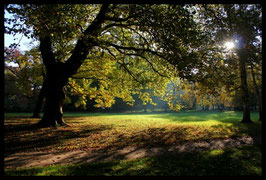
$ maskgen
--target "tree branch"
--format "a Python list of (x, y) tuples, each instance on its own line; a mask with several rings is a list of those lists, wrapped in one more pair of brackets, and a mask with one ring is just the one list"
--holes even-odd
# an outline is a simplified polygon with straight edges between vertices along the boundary
[(73, 76), (70, 78), (75, 79), (86, 79), (97, 80), (101, 80), (106, 81), (106, 79), (95, 78), (85, 77), (77, 77)]
[(165, 58), (157, 52), (147, 48), (140, 48), (125, 46), (119, 46), (119, 45), (108, 42), (101, 42), (107, 45), (111, 46), (115, 48), (120, 52), (121, 52), (121, 49), (126, 50), (132, 50), (136, 52), (148, 52), (159, 57), (163, 59), (167, 59)]
[(116, 60), (116, 56), (111, 52), (111, 50), (105, 47), (103, 48), (106, 49), (110, 55), (112, 55)]
[(102, 24), (106, 19), (106, 15), (109, 5), (110, 4), (103, 4), (101, 7), (101, 8), (97, 16), (91, 24), (87, 28), (84, 32), (85, 37), (87, 35), (94, 35), (98, 34), (98, 31), (101, 30), (100, 28)]
[(121, 65), (128, 73), (135, 81), (143, 85), (145, 84), (143, 83), (136, 78), (131, 71), (127, 68), (125, 63), (122, 63), (118, 61), (116, 62)]
[[(203, 4), (202, 5), (204, 9), (208, 14), (209, 16), (211, 12), (211, 14), (212, 14), (215, 19), (220, 25), (222, 28), (224, 25), (221, 20), (221, 19), (217, 17), (215, 12), (211, 9), (206, 6), (208, 5)], [(210, 13), (208, 13), (209, 11)]]
[(18, 74), (16, 73), (19, 73), (14, 70), (13, 69), (13, 68), (9, 66), (5, 66), (5, 68), (9, 70), (16, 78), (18, 78)]
[(146, 60), (150, 65), (154, 72), (155, 72), (160, 75), (160, 76), (170, 78), (166, 75), (162, 74), (157, 70), (156, 69), (154, 66), (146, 57), (139, 54), (126, 54), (124, 55), (134, 56), (138, 56)]
[(137, 23), (123, 24), (119, 23), (121, 24), (116, 23), (112, 23), (110, 24), (109, 24), (104, 27), (103, 26), (103, 30), (105, 30), (112, 27), (116, 26), (117, 27), (127, 27), (135, 25), (137, 25)]
[(128, 16), (124, 18), (120, 18), (107, 16), (104, 18), (108, 21), (110, 21), (121, 22), (126, 21), (134, 16), (129, 16), (131, 15)]
[(44, 36), (46, 37), (40, 37), (40, 49), (43, 61), (44, 66), (45, 64), (46, 69), (47, 69), (51, 66), (52, 66), (56, 63), (54, 53), (52, 51), (52, 47), (51, 40), (49, 36)]
[(93, 38), (100, 34), (101, 30), (102, 30), (101, 27), (102, 24), (105, 20), (105, 15), (108, 9), (109, 4), (103, 4), (98, 14), (94, 20), (87, 28), (84, 32), (82, 38), (78, 40), (78, 41), (74, 49), (72, 54), (68, 60), (66, 61), (66, 65), (68, 73), (69, 74), (71, 75), (76, 73), (78, 69), (86, 58), (88, 56), (87, 55), (92, 48), (94, 46), (97, 44), (94, 40)]
[[(132, 50), (136, 52), (148, 52), (158, 56), (159, 57), (165, 59), (164, 57), (156, 52), (149, 49), (145, 49), (133, 47), (129, 47), (121, 46), (111, 43), (107, 42), (103, 42), (103, 44), (106, 44), (113, 47), (118, 50), (121, 54), (132, 56), (138, 56), (146, 60), (150, 65), (153, 70), (161, 76), (164, 77), (169, 77), (166, 75), (162, 74), (157, 70), (156, 69), (152, 63), (144, 56), (137, 53), (126, 53), (120, 50)], [(126, 68), (125, 69), (136, 81), (142, 83), (136, 79), (128, 69), (128, 68), (124, 66), (122, 66)], [(108, 51), (112, 56), (116, 58), (116, 56), (111, 53), (109, 49), (105, 47), (101, 46), (98, 46), (107, 49)], [(118, 63), (122, 65), (124, 64), (120, 63)]]

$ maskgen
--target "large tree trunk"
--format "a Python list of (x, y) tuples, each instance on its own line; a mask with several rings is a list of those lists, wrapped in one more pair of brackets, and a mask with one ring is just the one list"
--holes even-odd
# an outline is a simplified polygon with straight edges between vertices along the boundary
[(246, 57), (243, 51), (245, 50), (238, 50), (239, 64), (241, 80), (241, 89), (242, 93), (241, 94), (242, 98), (243, 110), (243, 117), (241, 122), (244, 123), (250, 123), (252, 122), (250, 117), (250, 113), (249, 96), (247, 81), (246, 66)]
[(48, 126), (65, 125), (65, 123), (63, 119), (63, 107), (65, 96), (65, 92), (64, 87), (56, 87), (58, 88), (49, 89), (51, 90), (47, 92), (46, 99), (44, 106), (44, 114), (42, 118), (39, 123), (40, 126)]
[(47, 71), (46, 87), (45, 98), (44, 110), (44, 114), (42, 118), (37, 125), (44, 127), (54, 126), (61, 125), (66, 125), (66, 124), (63, 119), (63, 106), (66, 95), (65, 89), (66, 83), (67, 85), (68, 78), (63, 71), (63, 69), (60, 64), (57, 64), (54, 68)]

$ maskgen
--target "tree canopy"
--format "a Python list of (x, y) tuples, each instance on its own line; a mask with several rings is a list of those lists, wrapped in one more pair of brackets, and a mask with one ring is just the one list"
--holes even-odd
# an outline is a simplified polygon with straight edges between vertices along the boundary
[[(132, 105), (134, 101), (133, 95), (137, 93), (144, 103), (151, 103), (152, 95), (160, 96), (169, 102), (170, 107), (177, 110), (181, 108), (173, 97), (173, 91), (167, 91), (167, 84), (175, 82), (177, 77), (190, 83), (199, 83), (195, 86), (205, 93), (210, 93), (215, 96), (221, 95), (237, 84), (236, 79), (240, 77), (238, 72), (231, 70), (238, 64), (232, 59), (240, 55), (237, 50), (230, 57), (223, 46), (224, 41), (230, 38), (241, 37), (245, 40), (245, 48), (250, 55), (249, 61), (253, 66), (253, 74), (258, 71), (255, 66), (260, 60), (259, 42), (257, 37), (261, 37), (261, 11), (259, 5), (192, 5), (186, 4), (182, 5), (164, 4), (157, 5), (145, 4), (105, 4), (101, 5), (81, 4), (51, 4), (47, 5), (33, 4), (10, 4), (5, 6), (5, 10), (14, 16), (14, 18), (8, 18), (4, 21), (13, 26), (5, 26), (5, 33), (11, 34), (22, 33), (27, 37), (33, 38), (40, 42), (41, 61), (45, 67), (47, 85), (46, 90), (46, 107), (45, 114), (49, 114), (50, 119), (62, 119), (62, 107), (65, 97), (65, 87), (70, 88), (73, 95), (79, 93), (80, 97), (75, 106), (86, 106), (86, 97), (95, 101), (97, 107), (109, 107), (115, 103), (115, 98), (120, 98)], [(242, 28), (248, 20), (248, 28)], [(59, 110), (51, 111), (52, 107)], [(247, 86), (242, 83), (241, 88)], [(62, 120), (58, 120), (59, 125)], [(43, 118), (47, 119), (48, 115)]]

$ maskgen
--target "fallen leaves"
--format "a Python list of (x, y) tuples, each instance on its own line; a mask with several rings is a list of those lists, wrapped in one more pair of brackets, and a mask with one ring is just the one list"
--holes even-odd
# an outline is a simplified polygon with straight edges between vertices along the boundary
[(118, 115), (116, 116), (99, 116), (77, 117), (66, 117), (65, 121), (72, 125), (65, 127), (33, 129), (29, 128), (29, 122), (21, 118), (21, 121), (12, 118), (5, 120), (5, 149), (7, 152), (30, 151), (71, 151), (80, 150), (89, 151), (104, 150), (114, 148), (122, 148), (128, 146), (157, 146), (172, 145), (184, 142), (202, 141), (206, 141), (218, 138), (228, 138), (232, 136), (238, 136), (241, 132), (241, 128), (237, 128), (232, 126), (227, 126), (219, 124), (213, 126), (201, 124), (201, 125), (190, 123), (188, 124), (175, 122), (171, 122), (166, 119), (160, 118), (149, 118), (152, 116), (144, 116)]

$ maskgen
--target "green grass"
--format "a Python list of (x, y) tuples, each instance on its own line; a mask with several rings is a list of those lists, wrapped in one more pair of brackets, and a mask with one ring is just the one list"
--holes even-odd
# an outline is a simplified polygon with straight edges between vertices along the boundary
[[(55, 151), (73, 151), (78, 150), (93, 151), (123, 148), (129, 146), (133, 146), (139, 148), (143, 147), (162, 146), (169, 146), (185, 142), (204, 141), (237, 137), (249, 135), (256, 136), (261, 134), (261, 123), (258, 119), (258, 113), (252, 113), (251, 117), (254, 123), (250, 124), (241, 124), (242, 112), (226, 111), (228, 112), (190, 112), (168, 113), (150, 113), (146, 114), (142, 113), (64, 113), (64, 120), (71, 126), (51, 128), (44, 128), (36, 129), (32, 125), (38, 122), (40, 119), (30, 118), (31, 114), (23, 114), (5, 113), (4, 128), (5, 156), (20, 152), (25, 152), (40, 151), (49, 153)], [(128, 161), (62, 166), (53, 166), (20, 170), (5, 170), (7, 175), (72, 175), (166, 175), (199, 175), (212, 174), (237, 175), (245, 174), (252, 175), (261, 175), (260, 159), (261, 153), (261, 148), (255, 146), (251, 146), (222, 151), (211, 151), (199, 153), (187, 153), (176, 155), (146, 158), (133, 161)]]
[(194, 176), (217, 175), (233, 176), (244, 175), (260, 176), (262, 171), (261, 166), (261, 147), (257, 146), (246, 146), (223, 150), (216, 150), (193, 153), (185, 153), (166, 155), (136, 159), (137, 160), (129, 160), (81, 164), (65, 165), (54, 165), (46, 167), (42, 167), (15, 169), (5, 169), (5, 176), (86, 176), (152, 176), (156, 175), (177, 176)]
[(248, 135), (255, 136), (261, 133), (261, 122), (256, 120), (257, 114), (252, 114), (254, 124), (244, 124), (240, 123), (241, 119), (241, 113), (231, 111), (229, 112), (201, 112), (154, 114), (106, 114), (102, 113), (90, 114), (81, 114), (65, 113), (65, 120), (70, 126), (64, 127), (36, 129), (31, 126), (40, 120), (26, 117), (15, 117), (11, 114), (6, 114), (4, 123), (5, 127), (5, 145), (6, 153), (11, 153), (25, 151), (55, 151), (84, 150), (88, 151), (101, 150), (111, 148), (122, 148), (130, 145), (139, 147), (148, 146), (160, 146), (171, 145), (189, 141), (201, 141), (211, 140), (217, 138), (223, 138), (236, 137)]

